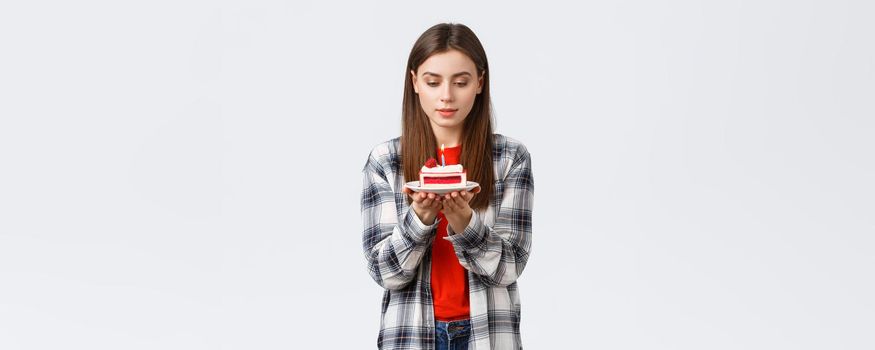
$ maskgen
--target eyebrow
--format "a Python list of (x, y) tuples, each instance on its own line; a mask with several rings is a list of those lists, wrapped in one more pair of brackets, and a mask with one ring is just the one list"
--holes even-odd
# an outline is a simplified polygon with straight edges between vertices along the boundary
[[(465, 75), (472, 76), (472, 74), (466, 71), (465, 71), (454, 74), (452, 77), (455, 77)], [(430, 75), (438, 77), (442, 77), (441, 75), (431, 72), (430, 72), (427, 71), (422, 74), (423, 76), (428, 75)]]

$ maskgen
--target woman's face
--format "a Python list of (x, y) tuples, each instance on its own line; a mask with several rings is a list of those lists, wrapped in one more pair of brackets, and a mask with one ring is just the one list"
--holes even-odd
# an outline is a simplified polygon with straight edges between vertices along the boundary
[(483, 78), (479, 76), (475, 64), (469, 57), (457, 50), (450, 50), (446, 52), (432, 55), (418, 67), (417, 72), (411, 71), (414, 89), (418, 95), (421, 106), (431, 122), (433, 128), (446, 128), (451, 129), (460, 128), (471, 110), (477, 94), (481, 93)]

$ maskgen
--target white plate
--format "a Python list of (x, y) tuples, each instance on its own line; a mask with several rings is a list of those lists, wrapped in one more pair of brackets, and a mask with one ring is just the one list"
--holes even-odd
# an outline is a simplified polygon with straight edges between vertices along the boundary
[(466, 185), (461, 185), (454, 187), (434, 189), (435, 188), (430, 188), (424, 189), (419, 186), (419, 181), (406, 182), (405, 187), (409, 188), (415, 192), (422, 192), (440, 194), (444, 194), (455, 191), (463, 191), (461, 190), (470, 191), (475, 188), (480, 186), (477, 182), (467, 181)]

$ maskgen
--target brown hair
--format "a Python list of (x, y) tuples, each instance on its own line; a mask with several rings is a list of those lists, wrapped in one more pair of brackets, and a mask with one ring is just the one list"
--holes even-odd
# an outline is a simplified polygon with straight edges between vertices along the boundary
[(488, 61), (483, 46), (473, 31), (463, 24), (442, 23), (433, 26), (424, 32), (413, 45), (404, 74), (405, 82), (402, 108), (401, 163), (405, 181), (419, 181), (419, 169), (429, 157), (436, 157), (437, 142), (428, 117), (423, 110), (415, 92), (410, 71), (417, 72), (420, 65), (432, 55), (456, 50), (466, 55), (475, 63), (479, 75), (483, 80), (481, 91), (475, 98), (472, 109), (464, 121), (461, 142), (460, 164), (466, 168), (468, 181), (478, 181), (482, 190), (470, 201), (470, 206), (475, 209), (486, 208), (493, 194), (495, 177), (493, 165), (493, 134), (491, 104), (489, 89)]

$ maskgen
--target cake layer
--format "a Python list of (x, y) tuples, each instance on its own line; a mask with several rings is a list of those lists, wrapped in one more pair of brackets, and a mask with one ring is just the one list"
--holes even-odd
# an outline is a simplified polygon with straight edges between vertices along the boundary
[(431, 184), (422, 186), (423, 189), (457, 189), (461, 187), (461, 184), (455, 183), (457, 184)]
[(431, 168), (424, 166), (420, 169), (421, 172), (426, 173), (440, 173), (444, 174), (451, 173), (459, 173), (464, 171), (464, 169), (461, 165), (455, 164), (457, 165), (437, 166)]
[(440, 177), (426, 176), (422, 177), (423, 184), (459, 184), (463, 181), (461, 176), (446, 176)]
[(441, 166), (435, 166), (431, 167), (423, 166), (419, 173), (420, 185), (424, 188), (436, 189), (447, 188), (456, 188), (462, 185), (466, 184), (466, 178), (467, 172), (461, 165), (455, 164), (457, 165)]

